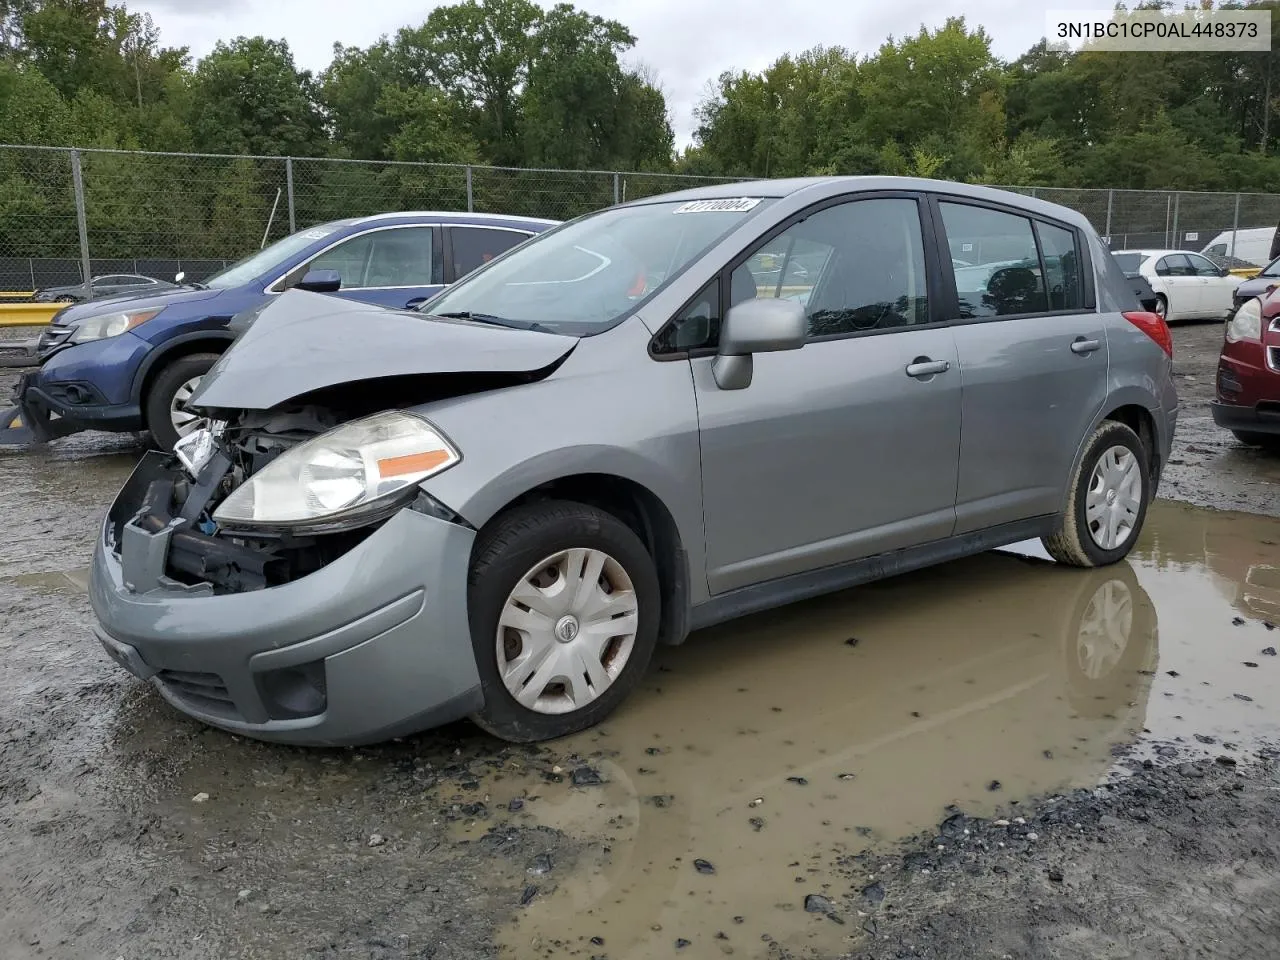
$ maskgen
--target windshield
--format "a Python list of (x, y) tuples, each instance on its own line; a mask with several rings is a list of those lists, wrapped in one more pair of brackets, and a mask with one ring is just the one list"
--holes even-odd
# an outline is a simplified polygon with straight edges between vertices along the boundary
[(604, 331), (626, 316), (643, 300), (657, 291), (723, 236), (773, 201), (754, 197), (719, 200), (660, 202), (638, 206), (608, 209), (536, 237), (423, 305), (421, 311), (436, 315), (468, 315), (580, 337)]
[(1134, 273), (1138, 272), (1143, 258), (1141, 254), (1137, 253), (1117, 253), (1112, 255), (1116, 262), (1125, 273)]
[(205, 281), (206, 286), (212, 289), (226, 289), (241, 286), (269, 272), (274, 272), (299, 252), (334, 232), (334, 225), (319, 225), (293, 234), (241, 260)]
[(1259, 273), (1259, 276), (1270, 278), (1280, 277), (1280, 257), (1268, 263)]

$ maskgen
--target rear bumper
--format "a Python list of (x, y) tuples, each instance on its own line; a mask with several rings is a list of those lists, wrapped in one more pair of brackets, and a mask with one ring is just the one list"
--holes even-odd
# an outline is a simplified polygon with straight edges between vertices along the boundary
[(1259, 433), (1280, 435), (1280, 411), (1260, 410), (1254, 406), (1233, 405), (1215, 401), (1210, 406), (1214, 422), (1225, 429)]
[[(151, 681), (173, 707), (213, 726), (263, 740), (310, 745), (348, 745), (375, 742), (459, 719), (484, 704), (467, 618), (467, 570), (474, 531), (405, 508), (345, 555), (318, 571), (288, 584), (242, 593), (215, 595), (207, 588), (187, 586), (162, 577), (151, 590), (133, 592), (121, 560), (99, 535), (91, 569), (90, 599), (99, 623), (93, 632), (111, 658), (134, 675)], [(148, 540), (138, 551), (124, 545), (128, 564), (163, 554), (165, 543)]]

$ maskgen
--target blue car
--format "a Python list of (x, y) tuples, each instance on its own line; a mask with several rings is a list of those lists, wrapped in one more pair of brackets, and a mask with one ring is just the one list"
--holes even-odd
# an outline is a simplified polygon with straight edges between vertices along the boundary
[(497, 215), (429, 212), (388, 214), (334, 221), (301, 230), (252, 255), (205, 281), (156, 294), (107, 298), (69, 306), (55, 315), (38, 343), (39, 368), (24, 375), (14, 392), (15, 409), (0, 427), (20, 426), (38, 443), (87, 429), (126, 432), (149, 430), (158, 448), (168, 450), (200, 421), (185, 405), (203, 376), (236, 336), (227, 326), (235, 315), (263, 306), (288, 288), (307, 289), (398, 310), (417, 306), (445, 286), (518, 243), (555, 225), (557, 221)]

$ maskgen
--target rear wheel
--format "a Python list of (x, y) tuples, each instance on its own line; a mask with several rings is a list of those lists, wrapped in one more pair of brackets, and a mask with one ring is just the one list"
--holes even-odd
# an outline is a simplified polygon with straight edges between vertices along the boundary
[(144, 403), (145, 421), (156, 446), (169, 452), (179, 439), (204, 425), (207, 421), (186, 406), (203, 376), (218, 360), (218, 355), (211, 353), (197, 353), (178, 358), (163, 368), (152, 382)]
[(566, 501), (551, 501), (519, 507), (494, 521), (479, 536), (469, 577), (468, 602), (472, 639), (486, 704), (473, 718), (485, 730), (512, 742), (534, 742), (563, 736), (592, 726), (612, 712), (642, 678), (656, 644), (659, 624), (660, 592), (654, 561), (634, 531), (613, 516), (594, 507)]
[(1167, 296), (1163, 294), (1158, 294), (1155, 313), (1163, 319), (1168, 320), (1168, 316), (1169, 302)]
[(1140, 534), (1150, 496), (1149, 460), (1142, 442), (1134, 431), (1122, 423), (1108, 420), (1103, 422), (1091, 436), (1071, 484), (1066, 510), (1057, 533), (1043, 540), (1045, 548), (1054, 559), (1062, 563), (1080, 567), (1097, 567), (1117, 562), (1128, 554)]
[(1269, 452), (1280, 452), (1280, 435), (1269, 434), (1246, 431), (1231, 431), (1237, 440), (1246, 445), (1259, 447)]

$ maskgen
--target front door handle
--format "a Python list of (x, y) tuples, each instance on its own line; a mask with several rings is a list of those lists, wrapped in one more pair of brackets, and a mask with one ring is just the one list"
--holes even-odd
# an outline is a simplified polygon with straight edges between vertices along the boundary
[(1073, 353), (1080, 355), (1085, 355), (1100, 349), (1101, 345), (1100, 341), (1095, 339), (1089, 339), (1082, 337), (1077, 337), (1072, 343), (1070, 347)]
[(945, 360), (933, 360), (923, 356), (917, 358), (905, 368), (906, 375), (915, 378), (926, 378), (949, 371), (949, 362)]

